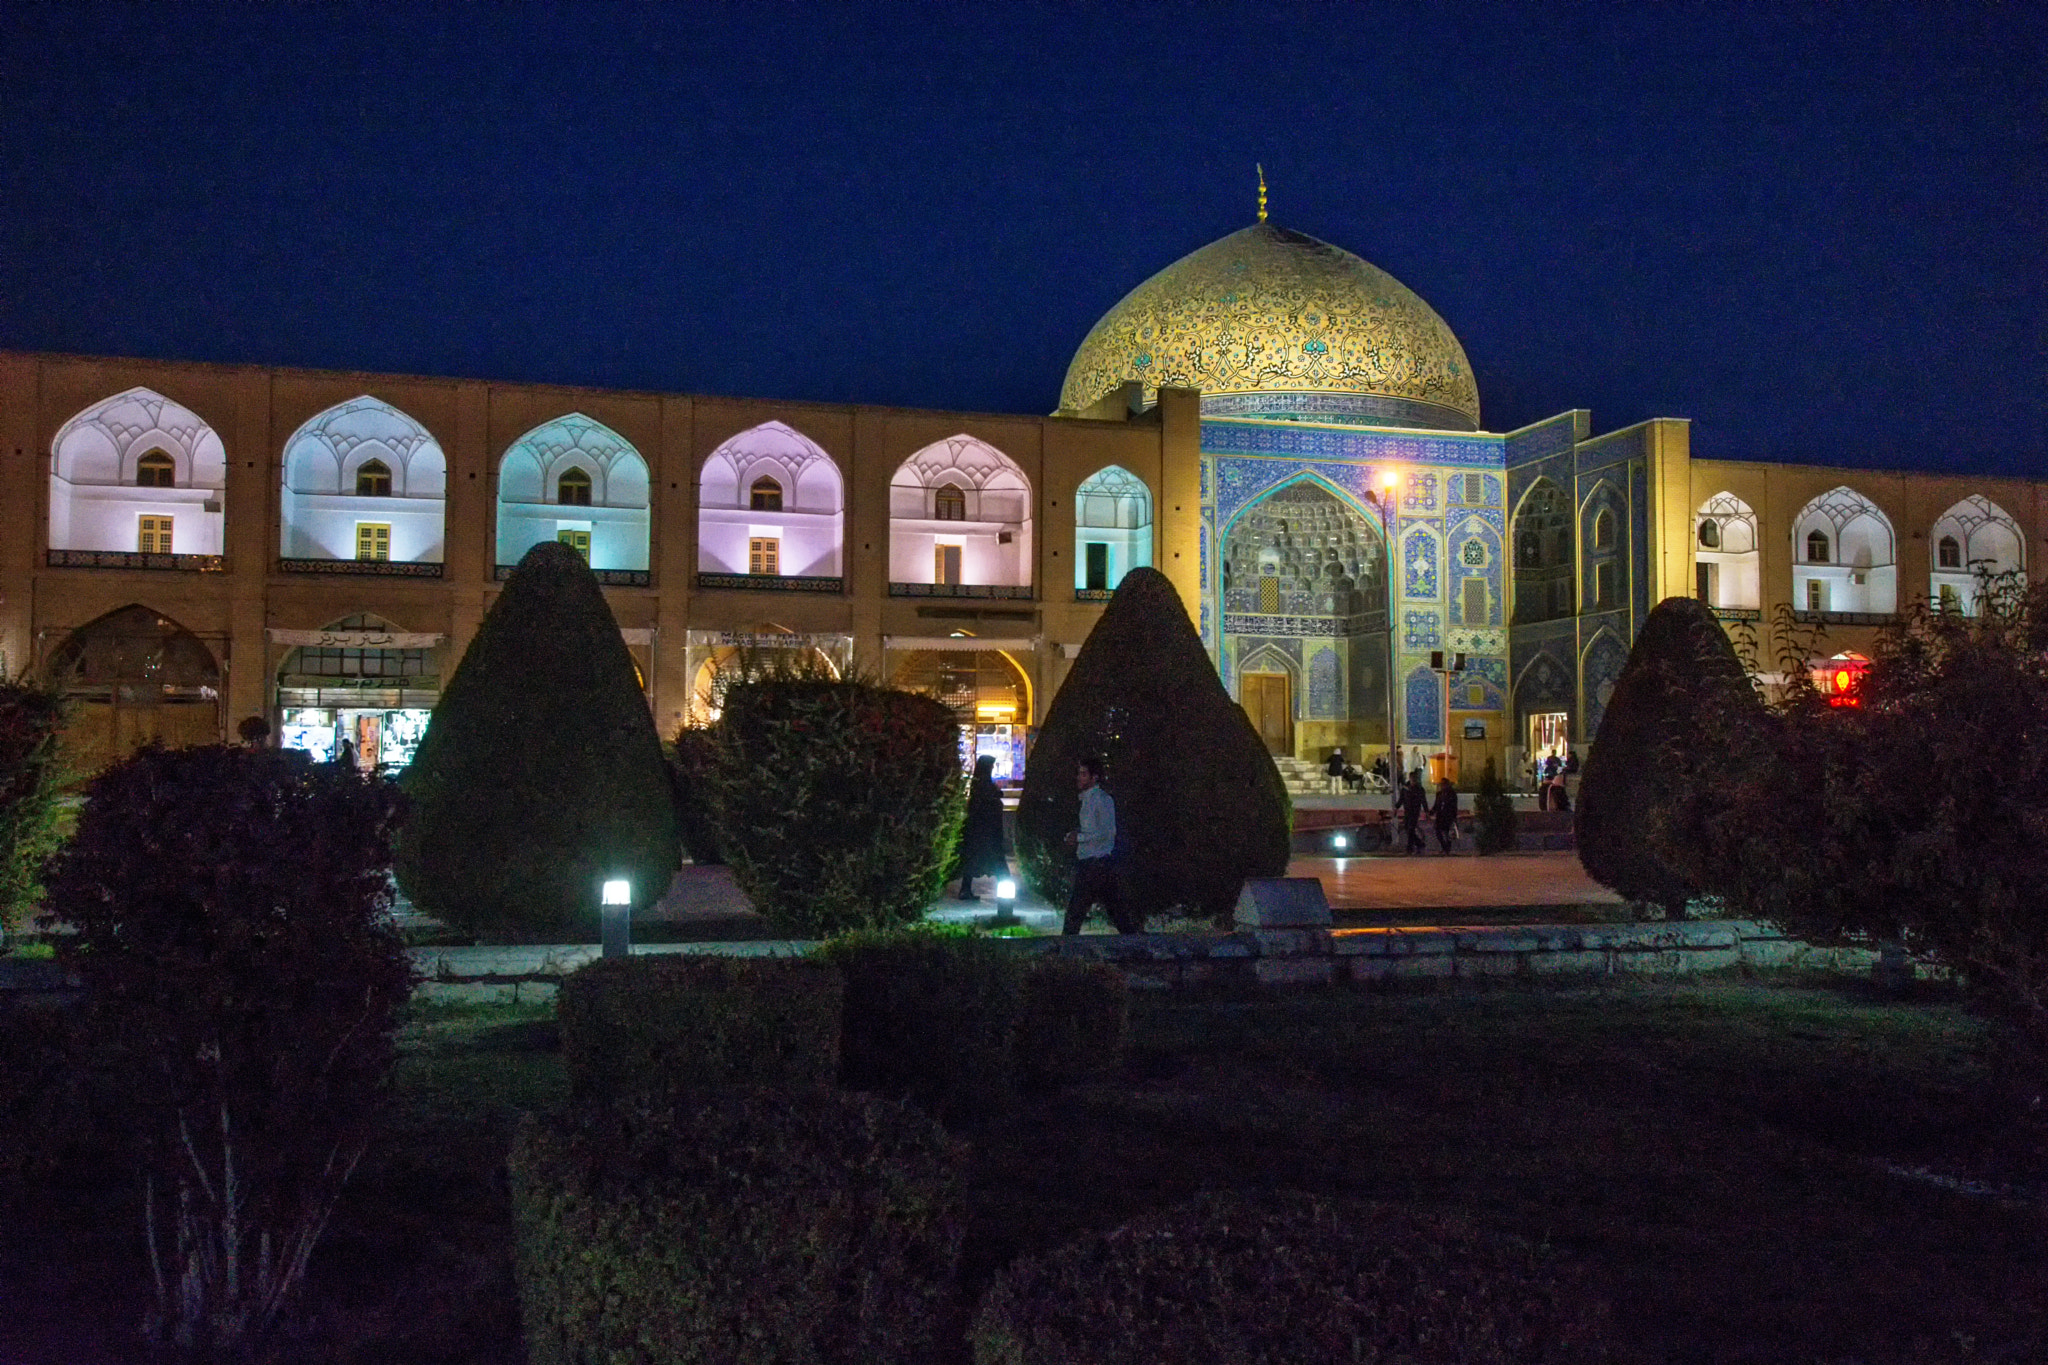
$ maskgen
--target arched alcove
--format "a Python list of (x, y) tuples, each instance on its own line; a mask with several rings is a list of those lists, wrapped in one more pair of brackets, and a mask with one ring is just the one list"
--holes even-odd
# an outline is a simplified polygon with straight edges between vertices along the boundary
[(1625, 552), (1624, 524), (1628, 506), (1619, 488), (1604, 478), (1596, 480), (1580, 505), (1579, 516), (1581, 555), (1579, 593), (1580, 612), (1587, 615), (1623, 609), (1626, 603), (1628, 561)]
[[(284, 445), (281, 505), (281, 557), (287, 561), (363, 561), (438, 565), (443, 561), (446, 458), (438, 442), (413, 418), (380, 399), (364, 395), (319, 412), (297, 429)], [(359, 492), (358, 472), (374, 461), (389, 473), (388, 493)]]
[(2025, 540), (2016, 522), (1994, 502), (1974, 493), (1949, 508), (1932, 526), (1929, 536), (1931, 546), (1929, 600), (1939, 608), (1977, 615), (1982, 609), (1980, 598), (1992, 580), (2025, 574)]
[(1513, 549), (1513, 622), (1519, 625), (1570, 617), (1575, 611), (1572, 506), (1564, 489), (1548, 478), (1539, 478), (1525, 493), (1513, 516), (1511, 538)]
[(1792, 523), (1794, 609), (1813, 613), (1888, 614), (1897, 611), (1895, 534), (1889, 518), (1870, 499), (1846, 486), (1839, 486), (1808, 502)]
[(221, 670), (212, 650), (179, 622), (147, 606), (132, 604), (106, 614), (70, 632), (49, 654), (43, 666), (48, 677), (63, 691), (70, 709), (64, 732), (68, 760), (79, 775), (87, 775), (151, 742), (173, 747), (218, 743), (222, 737)]
[(1128, 569), (1152, 564), (1153, 527), (1151, 491), (1139, 477), (1117, 465), (1109, 465), (1084, 480), (1075, 490), (1075, 588), (1083, 592), (1113, 592)]
[(82, 551), (213, 556), (224, 552), (225, 449), (218, 434), (190, 409), (149, 389), (137, 387), (98, 402), (67, 421), (52, 442), (49, 541), (51, 551)]
[(1731, 492), (1722, 491), (1706, 499), (1694, 512), (1695, 596), (1713, 608), (1759, 610), (1761, 602), (1760, 554), (1756, 514), (1749, 504)]
[(892, 594), (1027, 595), (1032, 582), (1032, 493), (1027, 475), (1011, 458), (982, 440), (962, 434), (931, 444), (912, 455), (893, 474), (890, 487), (890, 576)]
[(518, 438), (507, 449), (499, 464), (495, 563), (503, 570), (515, 565), (535, 544), (556, 539), (580, 550), (598, 573), (645, 573), (650, 563), (649, 469), (644, 458), (631, 443), (605, 425), (577, 412), (542, 423)]
[(835, 581), (842, 576), (843, 480), (836, 464), (817, 443), (782, 422), (770, 421), (737, 433), (712, 451), (699, 474), (698, 567), (699, 574)]

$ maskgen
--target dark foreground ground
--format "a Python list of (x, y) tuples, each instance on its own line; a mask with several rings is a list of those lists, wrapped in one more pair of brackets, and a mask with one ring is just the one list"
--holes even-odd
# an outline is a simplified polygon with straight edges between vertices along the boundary
[[(1811, 978), (1375, 995), (1336, 991), (1263, 997), (1139, 999), (1128, 1061), (1114, 1082), (1067, 1092), (975, 1134), (969, 1291), (1009, 1259), (1211, 1187), (1298, 1187), (1443, 1208), (1550, 1244), (1585, 1264), (1612, 1300), (1621, 1329), (1647, 1361), (1822, 1365), (2048, 1360), (2048, 1123), (2017, 1115), (1989, 1075), (1977, 1027), (1947, 1000), (1879, 1001), (1862, 983)], [(496, 1012), (425, 1015), (407, 1028), (394, 1125), (361, 1167), (317, 1259), (293, 1361), (500, 1365), (521, 1360), (502, 1159), (518, 1113), (560, 1101), (564, 1089), (552, 1024), (544, 1014)], [(0, 1227), (0, 1364), (124, 1361), (147, 1282), (133, 1189), (102, 1167), (40, 1192)]]

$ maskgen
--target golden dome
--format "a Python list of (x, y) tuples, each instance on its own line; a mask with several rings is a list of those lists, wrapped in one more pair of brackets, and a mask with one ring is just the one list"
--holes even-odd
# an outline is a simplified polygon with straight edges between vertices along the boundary
[(1195, 251), (1139, 285), (1096, 324), (1078, 349), (1066, 375), (1059, 410), (1080, 412), (1130, 380), (1142, 381), (1148, 402), (1162, 385), (1199, 388), (1205, 412), (1219, 415), (1286, 416), (1459, 430), (1479, 428), (1478, 394), (1465, 353), (1449, 327), (1420, 297), (1381, 270), (1339, 247), (1261, 222)]

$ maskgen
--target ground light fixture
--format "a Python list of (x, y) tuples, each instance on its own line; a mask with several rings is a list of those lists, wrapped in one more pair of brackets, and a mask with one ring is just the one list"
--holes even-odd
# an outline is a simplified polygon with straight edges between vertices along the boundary
[(601, 914), (602, 956), (606, 959), (631, 955), (630, 920), (631, 882), (622, 878), (612, 878), (602, 882)]
[(1340, 832), (1331, 836), (1330, 846), (1339, 853), (1349, 850), (1350, 842), (1348, 835)]
[(1013, 878), (1004, 877), (997, 880), (995, 893), (997, 910), (992, 923), (999, 927), (1014, 925), (1019, 922), (1015, 912), (1016, 906), (1017, 884)]

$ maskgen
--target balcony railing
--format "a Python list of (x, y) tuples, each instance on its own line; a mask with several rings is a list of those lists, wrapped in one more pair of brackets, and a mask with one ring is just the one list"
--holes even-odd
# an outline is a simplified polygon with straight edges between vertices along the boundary
[(438, 579), (444, 577), (444, 566), (440, 563), (412, 562), (388, 560), (281, 558), (276, 561), (279, 573), (343, 576), (401, 577)]
[[(651, 570), (593, 569), (593, 573), (600, 584), (605, 586), (648, 587), (652, 584)], [(494, 567), (494, 580), (500, 582), (508, 580), (516, 566), (499, 564)]]
[(698, 589), (723, 590), (731, 589), (834, 594), (843, 593), (845, 580), (838, 576), (789, 576), (700, 572), (695, 576)]
[(1030, 585), (981, 585), (890, 582), (888, 596), (910, 598), (932, 598), (1035, 601), (1035, 591)]
[(1717, 620), (1739, 622), (1759, 622), (1763, 619), (1761, 610), (1756, 608), (1713, 607), (1709, 609)]
[(169, 554), (93, 550), (49, 549), (46, 556), (47, 567), (56, 568), (131, 569), (197, 572), (226, 572), (229, 566), (228, 558), (218, 555)]
[(1113, 597), (1114, 589), (1076, 588), (1073, 599), (1078, 602), (1107, 602)]
[(1900, 619), (1897, 612), (1863, 612), (1795, 610), (1794, 617), (1799, 623), (1859, 626), (1884, 626), (1896, 623)]

